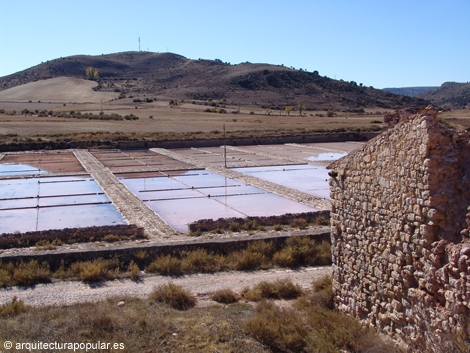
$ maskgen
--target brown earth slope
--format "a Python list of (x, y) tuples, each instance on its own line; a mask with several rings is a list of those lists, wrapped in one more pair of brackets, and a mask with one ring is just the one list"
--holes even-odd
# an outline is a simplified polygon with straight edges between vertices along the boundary
[(433, 90), (427, 91), (415, 96), (421, 98), (431, 101), (435, 105), (442, 108), (447, 109), (464, 109), (470, 107), (470, 83), (446, 82), (439, 87)]
[(94, 56), (79, 55), (52, 60), (14, 74), (0, 78), (0, 92), (29, 83), (52, 78), (67, 77), (86, 78), (85, 72), (87, 67), (94, 67), (99, 73), (97, 91), (114, 93), (141, 98), (204, 100), (214, 99), (223, 100), (230, 104), (254, 105), (267, 109), (283, 109), (287, 104), (296, 107), (300, 103), (310, 110), (361, 111), (362, 109), (375, 107), (393, 109), (414, 105), (425, 106), (427, 102), (421, 99), (397, 95), (353, 82), (337, 81), (321, 75), (316, 71), (310, 72), (275, 65), (244, 63), (233, 65), (217, 60), (193, 60), (171, 53), (125, 52), (106, 55)]

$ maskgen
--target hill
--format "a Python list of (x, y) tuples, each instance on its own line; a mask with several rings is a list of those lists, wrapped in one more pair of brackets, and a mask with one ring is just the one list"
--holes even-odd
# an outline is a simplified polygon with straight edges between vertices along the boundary
[(427, 91), (419, 94), (417, 97), (430, 101), (435, 105), (441, 107), (445, 109), (463, 109), (470, 106), (470, 83), (446, 82), (439, 87), (433, 90)]
[(391, 88), (385, 88), (382, 90), (395, 94), (404, 95), (408, 96), (413, 97), (421, 93), (438, 88), (439, 87), (433, 86), (425, 86), (423, 87), (411, 87)]
[(97, 92), (92, 89), (97, 86), (97, 82), (71, 77), (59, 77), (50, 79), (32, 82), (0, 91), (0, 101), (35, 101), (59, 102), (62, 103), (78, 101), (79, 102), (92, 102), (101, 100), (109, 100), (118, 97), (119, 93), (107, 92)]
[[(339, 111), (360, 111), (365, 108), (374, 107), (392, 109), (413, 105), (422, 106), (428, 103), (425, 100), (394, 94), (353, 82), (339, 81), (320, 75), (317, 71), (309, 72), (277, 65), (244, 63), (233, 65), (217, 60), (192, 60), (176, 54), (168, 53), (124, 52), (97, 56), (80, 55), (52, 60), (17, 73), (0, 78), (0, 93), (16, 87), (18, 91), (11, 91), (2, 93), (14, 100), (16, 93), (19, 100), (29, 97), (20, 91), (30, 83), (60, 77), (86, 78), (85, 72), (88, 67), (93, 67), (100, 73), (93, 89), (97, 92), (105, 92), (136, 97), (149, 97), (163, 99), (207, 100), (211, 99), (224, 100), (230, 103), (245, 105), (256, 105), (268, 109), (282, 109), (287, 105), (295, 106), (301, 102), (309, 110), (332, 109)], [(79, 101), (77, 98), (69, 101)]]

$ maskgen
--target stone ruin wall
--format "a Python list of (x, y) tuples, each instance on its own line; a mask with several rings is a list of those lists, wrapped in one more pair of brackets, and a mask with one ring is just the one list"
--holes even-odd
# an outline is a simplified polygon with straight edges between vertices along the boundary
[(469, 139), (439, 125), (435, 111), (429, 110), (412, 116), (386, 131), (350, 155), (330, 165), (332, 243), (333, 261), (333, 287), (337, 309), (359, 318), (365, 325), (370, 325), (391, 336), (413, 352), (420, 350), (434, 352), (449, 350), (449, 340), (464, 345), (463, 341), (468, 340), (470, 304), (470, 273), (468, 269), (470, 262), (470, 156)]

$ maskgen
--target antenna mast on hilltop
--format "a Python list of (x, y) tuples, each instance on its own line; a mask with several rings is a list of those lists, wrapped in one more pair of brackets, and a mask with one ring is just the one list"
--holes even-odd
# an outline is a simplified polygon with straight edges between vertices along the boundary
[(140, 44), (140, 37), (138, 37), (139, 47), (139, 53), (141, 51)]

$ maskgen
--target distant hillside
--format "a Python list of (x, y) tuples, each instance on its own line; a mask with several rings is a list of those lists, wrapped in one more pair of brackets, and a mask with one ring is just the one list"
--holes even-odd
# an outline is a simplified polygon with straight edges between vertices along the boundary
[(191, 60), (179, 55), (170, 53), (124, 52), (106, 55), (96, 56), (79, 55), (52, 60), (14, 74), (0, 78), (0, 91), (45, 79), (60, 77), (86, 78), (85, 72), (88, 67), (94, 67), (99, 73), (98, 86), (93, 88), (95, 91), (110, 92), (136, 97), (153, 97), (164, 99), (206, 100), (211, 99), (224, 100), (245, 105), (257, 105), (267, 109), (283, 109), (285, 105), (304, 104), (308, 110), (333, 109), (340, 111), (360, 111), (365, 108), (381, 108), (394, 109), (411, 106), (423, 106), (427, 104), (426, 100), (394, 94), (353, 82), (338, 81), (320, 75), (317, 71), (309, 72), (275, 65), (244, 63), (233, 65), (217, 60)]
[(439, 87), (433, 90), (427, 91), (417, 95), (418, 98), (422, 98), (431, 102), (435, 105), (445, 109), (463, 109), (470, 106), (470, 83), (466, 83), (446, 82)]
[(413, 97), (424, 92), (438, 88), (437, 86), (426, 86), (424, 87), (411, 87), (391, 88), (384, 88), (383, 90), (394, 94), (403, 95)]

